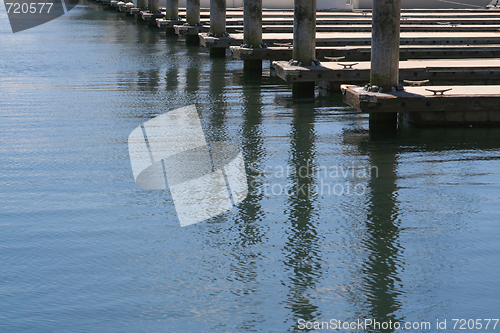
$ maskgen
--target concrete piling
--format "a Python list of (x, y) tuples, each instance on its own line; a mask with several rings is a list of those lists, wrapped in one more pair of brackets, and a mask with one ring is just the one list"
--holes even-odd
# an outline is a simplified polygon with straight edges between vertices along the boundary
[[(373, 0), (372, 23), (371, 65), (370, 82), (371, 86), (379, 86), (385, 91), (391, 91), (393, 87), (399, 83), (399, 55), (400, 33), (401, 0)], [(370, 113), (370, 130), (385, 130), (389, 129), (393, 130), (397, 130), (397, 112), (391, 112), (387, 113)]]
[[(294, 0), (294, 11), (293, 60), (300, 62), (304, 66), (310, 66), (315, 59), (316, 35), (316, 0)], [(293, 83), (293, 87), (292, 89), (294, 97), (314, 97), (314, 92), (315, 82), (301, 82), (299, 83)]]
[(137, 7), (140, 8), (147, 8), (147, 1), (145, 0), (137, 0)]
[[(197, 26), (200, 22), (200, 0), (187, 0), (186, 5), (186, 22), (192, 26)], [(194, 44), (198, 45), (199, 43), (199, 39), (198, 35), (188, 35), (190, 34), (186, 35), (186, 43), (189, 44)]]
[[(262, 43), (262, 0), (244, 0), (244, 44), (250, 45), (254, 48), (260, 48)], [(262, 75), (262, 61), (258, 59), (253, 59), (251, 60), (244, 60), (244, 74)]]
[[(222, 37), (226, 32), (226, 0), (210, 0), (210, 33), (215, 35), (217, 37)], [(210, 47), (210, 55), (213, 57), (225, 57), (226, 48), (222, 48)]]

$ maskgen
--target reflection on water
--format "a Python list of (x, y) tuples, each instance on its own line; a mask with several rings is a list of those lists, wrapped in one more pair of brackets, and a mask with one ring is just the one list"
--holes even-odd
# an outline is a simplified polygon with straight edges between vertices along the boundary
[(212, 62), (209, 74), (210, 75), (209, 92), (209, 97), (211, 101), (209, 108), (209, 112), (207, 115), (209, 122), (206, 132), (209, 137), (214, 141), (228, 140), (227, 135), (226, 114), (227, 110), (226, 87), (225, 89), (226, 81), (226, 65), (224, 59), (219, 59)]
[[(369, 183), (370, 192), (366, 228), (366, 236), (361, 242), (361, 247), (365, 250), (366, 258), (361, 273), (364, 278), (362, 285), (363, 293), (369, 308), (368, 317), (381, 323), (396, 322), (402, 322), (404, 318), (399, 317), (397, 313), (401, 308), (402, 304), (398, 298), (402, 293), (401, 279), (397, 275), (403, 264), (398, 254), (404, 250), (398, 240), (399, 236), (399, 225), (397, 203), (397, 152), (392, 149), (383, 149), (384, 142), (380, 140), (371, 140), (366, 148), (371, 165), (377, 167), (376, 171), (372, 173)], [(395, 330), (387, 329), (387, 333)]]
[(289, 287), (287, 306), (291, 311), (295, 322), (299, 320), (312, 321), (319, 315), (319, 309), (314, 300), (309, 293), (314, 290), (322, 274), (322, 260), (319, 246), (320, 240), (316, 226), (318, 215), (315, 205), (315, 198), (310, 196), (309, 190), (315, 181), (314, 177), (316, 146), (315, 148), (314, 109), (307, 105), (299, 105), (293, 111), (293, 118), (290, 131), (289, 165), (292, 169), (303, 172), (291, 172), (290, 180), (293, 191), (287, 203), (285, 212), (288, 220), (287, 238), (283, 250), (285, 257), (285, 265), (290, 274), (288, 281), (284, 282)]
[(198, 60), (198, 49), (193, 47), (187, 47), (187, 59), (188, 67), (186, 70), (186, 92), (191, 93), (195, 93), (199, 89), (200, 73), (200, 64)]
[(260, 244), (265, 236), (265, 232), (259, 222), (265, 219), (265, 213), (262, 208), (261, 203), (263, 198), (261, 194), (256, 194), (254, 190), (258, 183), (257, 175), (254, 170), (259, 168), (262, 163), (262, 159), (265, 154), (265, 149), (262, 147), (263, 135), (261, 128), (262, 122), (262, 112), (261, 87), (251, 80), (244, 81), (242, 86), (243, 94), (243, 120), (241, 125), (240, 134), (242, 138), (242, 148), (247, 167), (250, 189), (250, 194), (248, 195), (244, 205), (240, 205), (238, 209), (239, 213), (239, 218), (235, 221), (238, 232), (241, 237), (240, 244), (245, 247)]
[[(84, 331), (127, 332), (301, 332), (298, 322), (369, 319), (379, 321), (434, 321), (455, 318), (495, 318), (500, 304), (498, 253), (500, 206), (500, 131), (496, 129), (401, 129), (396, 137), (374, 139), (367, 130), (368, 118), (344, 106), (339, 95), (322, 94), (313, 100), (292, 100), (290, 87), (264, 70), (264, 78), (243, 78), (243, 63), (230, 59), (211, 59), (206, 49), (186, 46), (159, 30), (152, 29), (86, 0), (64, 17), (13, 37), (7, 24), (5, 11), (0, 11), (0, 109), (2, 113), (0, 158), (0, 253), (2, 260), (0, 294), (0, 332), (65, 332)], [(127, 150), (127, 137), (134, 128), (165, 112), (196, 103), (207, 141), (226, 141), (238, 144), (243, 152), (250, 189), (249, 197), (231, 211), (181, 230), (170, 193), (159, 190), (142, 190), (135, 185)], [(310, 192), (324, 180), (333, 185), (349, 182), (367, 190), (361, 195)], [(352, 166), (364, 169), (377, 168), (378, 172), (362, 178), (348, 174), (320, 176), (313, 171), (321, 167), (346, 168)], [(277, 174), (279, 167), (303, 171)], [(271, 192), (288, 184), (290, 191)]]

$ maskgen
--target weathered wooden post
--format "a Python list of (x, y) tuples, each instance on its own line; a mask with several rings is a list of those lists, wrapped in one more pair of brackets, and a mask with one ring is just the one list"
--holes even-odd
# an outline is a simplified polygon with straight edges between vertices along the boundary
[[(294, 0), (294, 20), (293, 53), (293, 60), (300, 62), (304, 66), (310, 66), (315, 59), (316, 35), (316, 0)], [(315, 84), (314, 82), (302, 82), (300, 83), (293, 83), (292, 91), (294, 97), (313, 97)]]
[(159, 0), (148, 0), (148, 10), (152, 12), (153, 13), (157, 13), (159, 9)]
[[(399, 82), (399, 55), (400, 33), (401, 0), (373, 0), (372, 25), (371, 60), (370, 85), (380, 87), (386, 92), (390, 92)], [(397, 129), (397, 112), (391, 112), (387, 113), (370, 113), (369, 123), (370, 129)]]
[(145, 0), (137, 0), (137, 8), (147, 8), (147, 1)]
[[(186, 22), (192, 26), (195, 27), (200, 23), (200, 0), (187, 0), (186, 5)], [(186, 37), (186, 43), (191, 44), (199, 44), (199, 38), (197, 34), (193, 35), (191, 34), (187, 34)]]
[(178, 11), (178, 0), (167, 0), (166, 3), (166, 9), (165, 18), (168, 19), (178, 19), (179, 16)]
[[(250, 45), (254, 48), (260, 48), (262, 43), (262, 0), (244, 0), (244, 44)], [(262, 75), (262, 60), (258, 59), (253, 60), (244, 60), (244, 74)]]
[[(226, 0), (210, 0), (210, 33), (215, 35), (217, 37), (223, 37), (226, 31)], [(210, 55), (214, 57), (225, 57), (226, 48), (222, 48), (210, 47)]]
[[(179, 16), (178, 11), (178, 0), (166, 0), (166, 4), (165, 17), (166, 20), (177, 20)], [(176, 33), (175, 32), (172, 25), (166, 27), (166, 34), (169, 35), (173, 35)]]
[(147, 4), (148, 6), (147, 0), (137, 0), (136, 5), (136, 6), (138, 9), (139, 10), (134, 9), (134, 15), (137, 22), (144, 23), (144, 19), (143, 21), (141, 12), (145, 10), (147, 10)]

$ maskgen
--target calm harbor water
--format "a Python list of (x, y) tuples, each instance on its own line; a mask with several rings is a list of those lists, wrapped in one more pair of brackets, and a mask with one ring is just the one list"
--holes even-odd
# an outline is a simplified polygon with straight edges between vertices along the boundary
[[(242, 77), (242, 63), (231, 59), (211, 59), (205, 49), (188, 47), (157, 29), (150, 29), (120, 14), (104, 10), (100, 4), (84, 1), (65, 16), (34, 29), (12, 35), (4, 8), (0, 12), (0, 261), (0, 332), (300, 332), (307, 322), (336, 320), (416, 323), (431, 322), (432, 328), (410, 330), (416, 332), (436, 332), (436, 321), (447, 321), (446, 333), (458, 330), (453, 319), (500, 319), (499, 257), (500, 215), (500, 129), (402, 129), (396, 138), (369, 138), (367, 117), (343, 105), (339, 96), (323, 95), (314, 100), (293, 101), (290, 86), (266, 74), (262, 80)], [(245, 201), (228, 212), (204, 222), (181, 229), (168, 191), (141, 189), (134, 184), (126, 140), (133, 129), (159, 114), (196, 103), (208, 141), (231, 141), (242, 147), (251, 192)], [(363, 328), (337, 330), (343, 332), (399, 332), (403, 329)], [(500, 330), (493, 321), (486, 331)]]

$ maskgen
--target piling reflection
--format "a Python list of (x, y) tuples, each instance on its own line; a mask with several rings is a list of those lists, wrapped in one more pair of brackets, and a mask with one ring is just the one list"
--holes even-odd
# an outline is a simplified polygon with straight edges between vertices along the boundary
[[(396, 172), (397, 160), (394, 145), (385, 143), (378, 140), (370, 140), (368, 144), (368, 153), (372, 167), (376, 167), (377, 172), (373, 172), (369, 181), (370, 199), (366, 224), (367, 231), (361, 243), (361, 247), (365, 250), (366, 254), (361, 273), (363, 277), (362, 290), (368, 306), (368, 318), (375, 320), (380, 323), (386, 323), (400, 321), (404, 318), (397, 318), (397, 312), (401, 307), (401, 303), (398, 297), (402, 292), (399, 283), (398, 270), (402, 264), (399, 258), (402, 247), (398, 240), (399, 236), (398, 215), (396, 204), (397, 187), (396, 183), (397, 177)], [(395, 330), (390, 328), (384, 329), (373, 329), (373, 331), (393, 332)]]
[(167, 59), (169, 59), (167, 72), (166, 72), (165, 76), (166, 84), (166, 90), (169, 91), (175, 91), (177, 88), (179, 84), (179, 65), (176, 60), (175, 48), (168, 48), (167, 51), (166, 55)]
[(287, 240), (283, 251), (286, 258), (284, 262), (286, 269), (290, 271), (290, 277), (288, 281), (283, 281), (289, 288), (287, 306), (292, 312), (293, 320), (296, 324), (300, 318), (306, 321), (313, 321), (318, 315), (318, 306), (314, 304), (313, 299), (308, 295), (310, 291), (314, 290), (322, 273), (322, 264), (320, 248), (320, 238), (316, 229), (317, 214), (315, 205), (317, 198), (310, 195), (309, 190), (315, 182), (315, 156), (316, 152), (315, 143), (315, 130), (314, 125), (315, 119), (314, 108), (307, 104), (297, 104), (294, 109), (294, 115), (290, 133), (291, 143), (289, 162), (290, 167), (300, 172), (292, 172), (288, 180), (293, 186), (293, 192), (289, 197), (287, 204), (287, 210), (289, 227)]
[(169, 91), (178, 89), (177, 88), (179, 83), (178, 76), (178, 68), (175, 66), (173, 66), (167, 70), (165, 76), (166, 85), (166, 89)]
[(261, 203), (263, 199), (263, 194), (255, 191), (261, 184), (259, 184), (259, 173), (255, 170), (260, 170), (265, 152), (263, 145), (262, 120), (262, 90), (260, 85), (256, 85), (251, 79), (244, 79), (242, 83), (243, 93), (243, 120), (241, 130), (242, 144), (241, 146), (246, 163), (249, 185), (249, 195), (242, 205), (239, 206), (239, 217), (235, 226), (241, 236), (240, 243), (245, 246), (252, 245), (262, 242), (264, 231), (259, 223), (265, 216)]
[[(115, 52), (107, 61), (120, 62), (125, 63), (133, 59), (134, 65), (118, 73), (119, 80), (118, 84), (124, 87), (124, 90), (137, 90), (145, 92), (157, 91), (161, 88), (162, 76), (156, 63), (160, 58), (158, 49), (156, 44), (158, 41), (158, 36), (150, 31), (150, 29), (135, 29), (138, 27), (126, 26), (126, 31), (116, 34), (113, 43), (126, 44), (133, 44), (132, 52), (128, 53)], [(139, 63), (134, 59), (141, 59), (145, 57), (146, 59)]]
[(371, 320), (372, 326), (366, 326), (365, 332), (391, 332), (398, 331), (396, 322), (403, 323), (405, 318), (400, 316), (399, 311), (402, 307), (401, 298), (404, 289), (402, 284), (400, 275), (405, 266), (400, 256), (404, 250), (399, 240), (400, 234), (400, 213), (398, 209), (398, 189), (397, 181), (398, 155), (401, 151), (400, 147), (401, 143), (391, 133), (375, 135), (371, 132), (357, 129), (353, 131), (345, 131), (343, 141), (344, 145), (357, 147), (357, 154), (368, 157), (368, 164), (366, 168), (370, 170), (366, 186), (367, 190), (364, 201), (366, 216), (363, 220), (364, 229), (359, 238), (351, 243), (353, 253), (357, 253), (351, 265), (352, 278), (348, 289), (353, 291), (346, 296), (360, 314), (350, 319), (362, 319)]
[(153, 70), (143, 71), (138, 71), (137, 74), (137, 89), (140, 91), (144, 91), (148, 92), (158, 90), (158, 88), (160, 81), (160, 73), (155, 69), (151, 69)]
[[(156, 34), (152, 34), (148, 29), (136, 29), (137, 33), (135, 43), (137, 45), (136, 50), (137, 53), (142, 53), (148, 55), (149, 60), (152, 64), (155, 61), (154, 56), (156, 52), (155, 47), (157, 40)], [(144, 66), (144, 68), (139, 70), (137, 74), (137, 86), (139, 90), (147, 92), (152, 91), (158, 90), (159, 84), (161, 79), (160, 74), (157, 68), (153, 68), (146, 70), (149, 66)], [(176, 72), (169, 75), (177, 76)], [(146, 46), (143, 46), (144, 41), (147, 41)]]
[[(231, 234), (237, 236), (237, 243), (232, 254), (234, 258), (231, 267), (231, 279), (244, 283), (238, 289), (233, 291), (239, 296), (245, 298), (251, 297), (255, 293), (261, 292), (260, 282), (262, 278), (261, 273), (263, 264), (261, 251), (255, 246), (265, 241), (265, 230), (261, 222), (264, 217), (264, 213), (261, 202), (263, 195), (255, 195), (250, 187), (250, 192), (246, 199), (239, 205), (236, 219), (231, 227)], [(241, 146), (247, 167), (247, 176), (250, 184), (258, 175), (252, 173), (250, 166), (257, 166), (261, 164), (264, 154), (261, 128), (262, 118), (262, 113), (261, 89), (248, 82), (243, 84), (243, 120), (240, 131), (242, 140)], [(258, 326), (252, 317), (238, 324), (241, 329), (247, 331), (256, 331)]]
[(209, 118), (208, 126), (205, 133), (210, 136), (210, 141), (223, 141), (228, 140), (226, 117), (227, 99), (225, 90), (226, 84), (225, 85), (226, 67), (225, 59), (215, 59), (211, 59), (210, 79), (209, 88), (209, 108), (208, 120)]
[(188, 66), (186, 70), (186, 92), (191, 93), (197, 92), (199, 88), (200, 76), (200, 72), (199, 49), (192, 47), (187, 47), (187, 60)]
[[(403, 285), (402, 279), (406, 264), (402, 259), (404, 248), (400, 241), (403, 228), (400, 221), (407, 219), (405, 215), (409, 212), (399, 210), (398, 181), (406, 181), (405, 177), (397, 174), (397, 169), (400, 162), (397, 156), (417, 152), (422, 155), (433, 154), (439, 157), (439, 162), (432, 163), (432, 167), (442, 168), (444, 163), (464, 158), (463, 152), (469, 150), (479, 155), (487, 156), (487, 151), (498, 149), (498, 129), (466, 129), (462, 128), (434, 129), (403, 128), (397, 137), (386, 136), (381, 138), (381, 134), (375, 138), (372, 133), (361, 135), (355, 134), (345, 137), (343, 141), (349, 140), (350, 145), (357, 141), (360, 154), (369, 156), (370, 166), (378, 168), (378, 176), (373, 173), (368, 185), (369, 191), (368, 212), (365, 224), (366, 228), (359, 246), (362, 251), (362, 263), (353, 270), (354, 278), (361, 277), (361, 284), (352, 288), (358, 291), (351, 296), (351, 301), (366, 318), (382, 323), (397, 322), (402, 323), (410, 319), (403, 316), (403, 297), (408, 288)], [(366, 330), (373, 332), (392, 332), (401, 331), (393, 328)], [(430, 280), (438, 280), (443, 277), (436, 271), (426, 278)], [(429, 172), (416, 169), (414, 175)], [(453, 198), (449, 203), (453, 205), (458, 198)], [(431, 172), (441, 175), (441, 171), (432, 170)], [(425, 209), (427, 203), (422, 203), (421, 209)], [(471, 175), (470, 169), (462, 174)], [(440, 265), (447, 266), (445, 259)], [(464, 204), (470, 202), (468, 197)]]
[[(203, 117), (207, 120), (206, 136), (211, 141), (220, 141), (230, 137), (232, 128), (227, 127), (228, 117), (234, 116), (243, 118), (236, 131), (241, 140), (240, 146), (242, 150), (247, 170), (248, 183), (258, 178), (258, 174), (253, 174), (251, 166), (258, 170), (265, 153), (263, 146), (262, 119), (262, 93), (260, 85), (256, 85), (252, 82), (242, 82), (242, 108), (227, 110), (227, 93), (225, 89), (226, 71), (226, 64), (224, 59), (212, 58), (211, 77), (209, 88), (210, 108)], [(241, 299), (251, 299), (255, 293), (262, 292), (259, 281), (263, 280), (261, 274), (263, 264), (261, 251), (254, 247), (263, 242), (266, 230), (261, 223), (265, 215), (262, 206), (263, 195), (256, 195), (250, 192), (246, 199), (233, 210), (235, 219), (228, 222), (228, 234), (231, 238), (228, 242), (230, 246), (227, 255), (230, 259), (229, 272), (226, 279), (231, 282), (230, 293)], [(242, 331), (256, 331), (259, 324), (251, 317), (242, 321), (236, 325)]]

